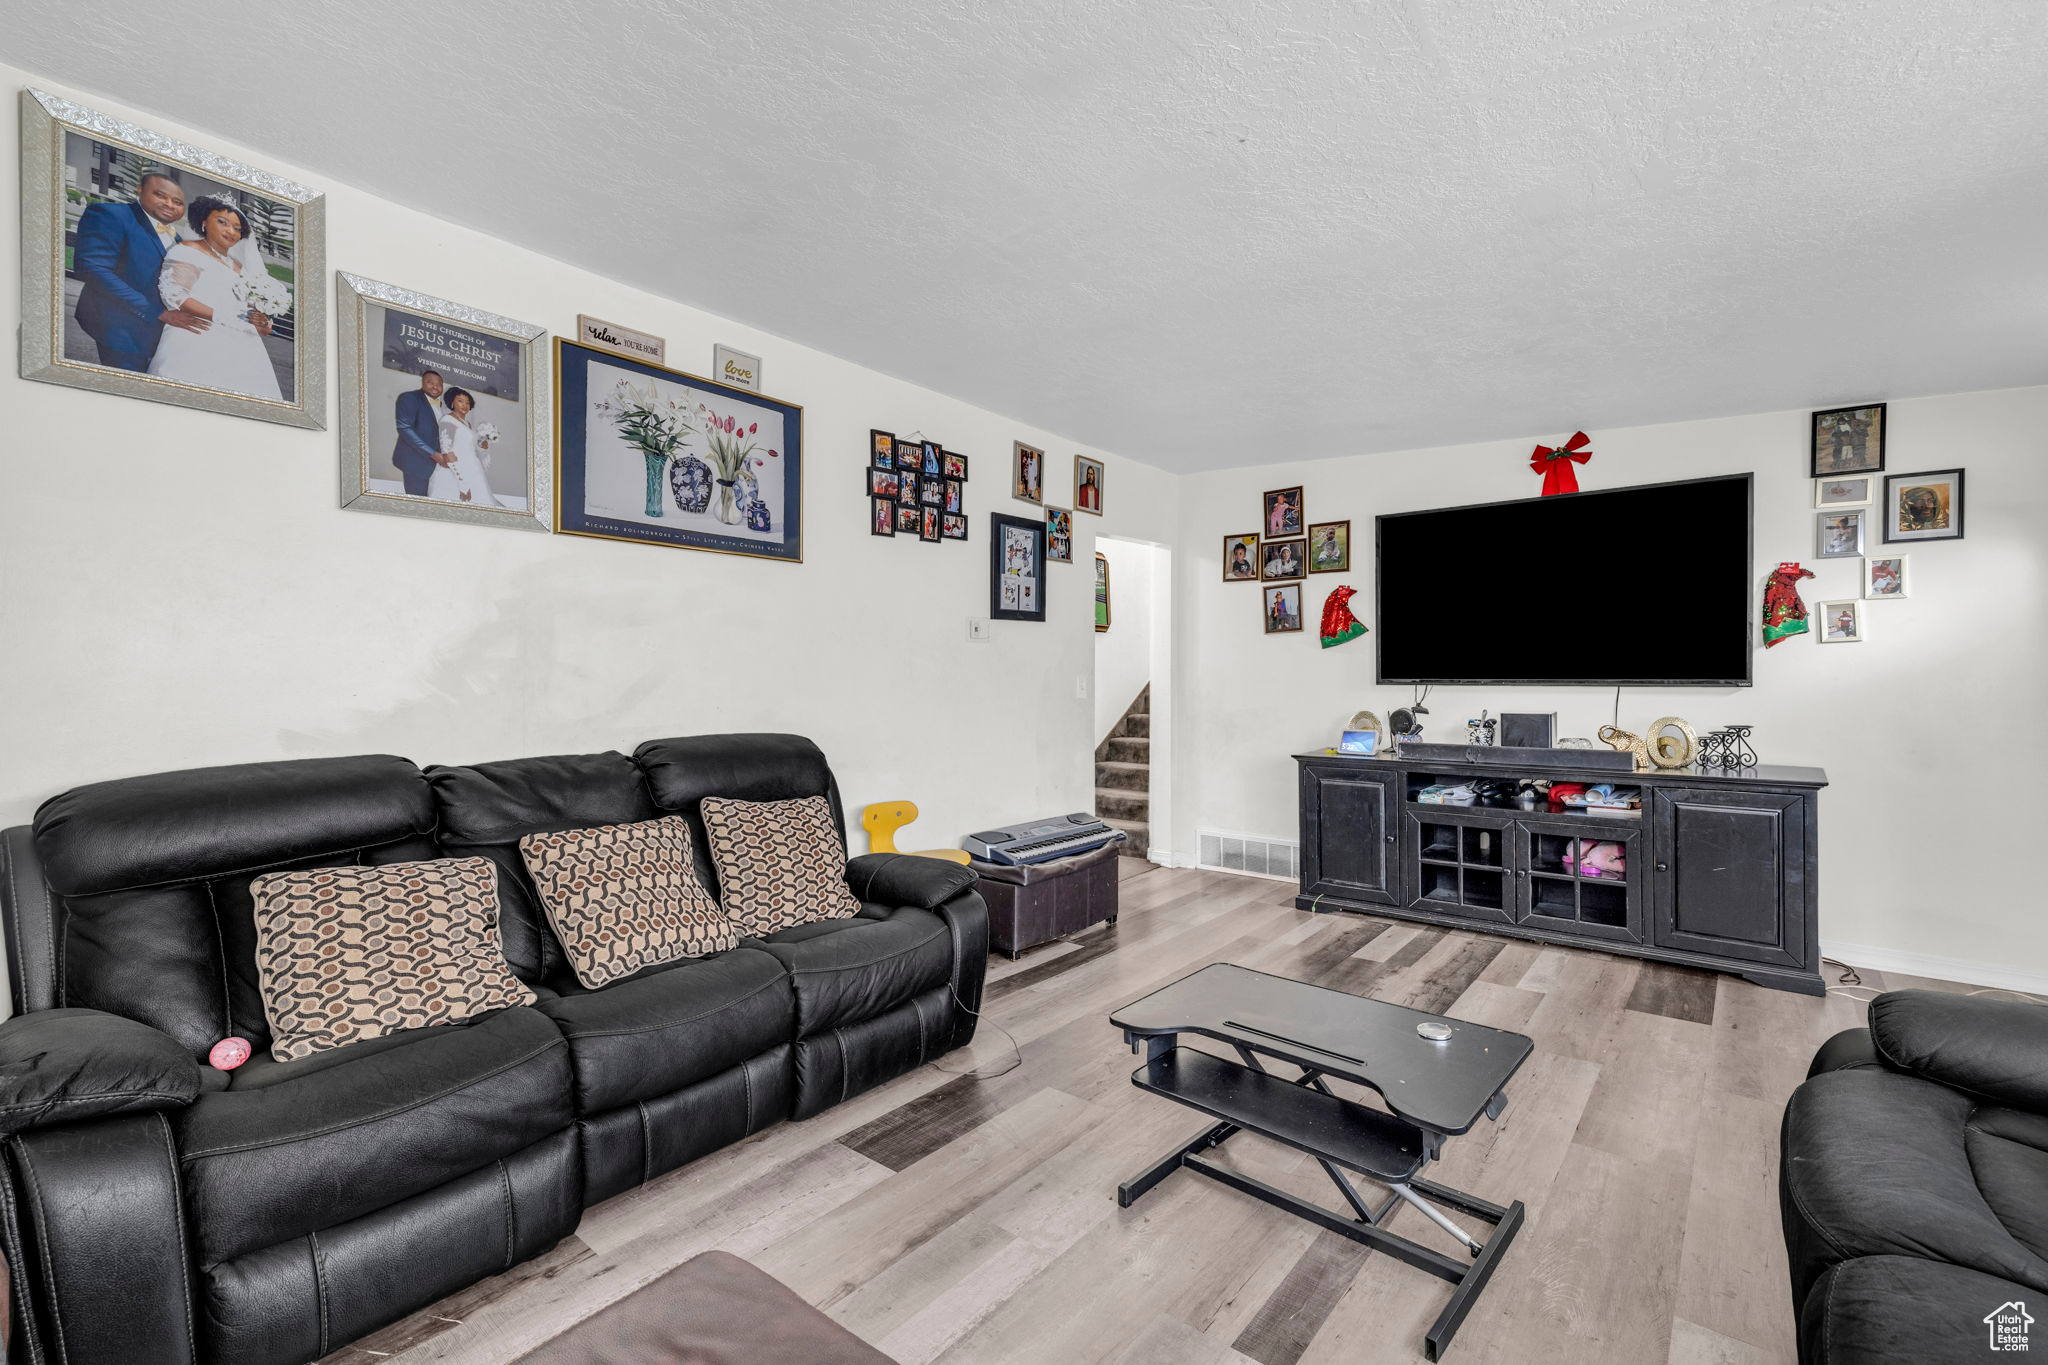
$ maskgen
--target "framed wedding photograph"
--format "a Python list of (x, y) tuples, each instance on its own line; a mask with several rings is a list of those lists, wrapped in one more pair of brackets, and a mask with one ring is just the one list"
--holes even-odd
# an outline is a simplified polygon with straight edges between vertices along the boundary
[(1260, 539), (1257, 533), (1224, 536), (1223, 544), (1222, 582), (1257, 581), (1260, 573), (1259, 553)]
[(557, 532), (793, 562), (803, 561), (803, 408), (742, 389), (557, 338), (555, 343)]
[(1047, 507), (1045, 513), (1047, 547), (1046, 555), (1048, 562), (1073, 563), (1073, 511), (1066, 509)]
[(1863, 601), (1852, 599), (1841, 601), (1822, 602), (1815, 605), (1814, 616), (1820, 627), (1819, 642), (1823, 644), (1861, 642), (1865, 639)]
[(1101, 461), (1076, 454), (1075, 461), (1075, 501), (1077, 510), (1100, 516), (1103, 512), (1103, 494), (1104, 466)]
[(1925, 540), (1960, 539), (1964, 537), (1964, 469), (1953, 469), (1889, 476), (1885, 479), (1883, 539), (1887, 543)]
[(1351, 565), (1351, 522), (1345, 521), (1311, 524), (1308, 534), (1308, 569), (1309, 573), (1349, 572)]
[(1908, 555), (1882, 557), (1876, 556), (1865, 558), (1863, 597), (1867, 600), (1905, 599), (1908, 595)]
[(1013, 497), (1020, 500), (1044, 504), (1043, 483), (1045, 456), (1043, 451), (1018, 442), (1013, 442), (1014, 475), (1013, 480)]
[(1098, 551), (1094, 556), (1095, 573), (1094, 588), (1094, 630), (1098, 633), (1106, 633), (1111, 627), (1110, 569), (1107, 558)]
[(1816, 509), (1867, 505), (1874, 501), (1875, 476), (1856, 476), (1814, 480), (1814, 505)]
[(1302, 587), (1300, 583), (1264, 588), (1264, 628), (1266, 634), (1297, 632), (1302, 631), (1301, 602)]
[(1860, 509), (1818, 513), (1816, 520), (1815, 556), (1822, 559), (1858, 557), (1863, 554), (1865, 538), (1865, 511)]
[(1305, 540), (1298, 538), (1284, 541), (1267, 541), (1262, 545), (1263, 555), (1261, 577), (1263, 581), (1271, 581), (1301, 578), (1305, 572)]
[(1882, 472), (1885, 464), (1885, 438), (1886, 404), (1879, 403), (1859, 406), (1816, 411), (1811, 414), (1811, 477), (1818, 479), (1847, 474)]
[(990, 615), (999, 620), (1044, 622), (1045, 612), (1046, 527), (1043, 521), (991, 513)]
[(326, 294), (324, 195), (279, 176), (33, 89), (21, 91), (21, 378), (305, 428), (325, 428)]
[(543, 328), (347, 272), (337, 272), (341, 508), (545, 532), (553, 523), (550, 394)]
[(895, 505), (892, 498), (871, 497), (871, 514), (870, 535), (892, 537), (896, 534), (895, 517)]
[(969, 461), (966, 455), (948, 451), (943, 454), (943, 477), (965, 482), (968, 478)]
[(1263, 496), (1264, 518), (1264, 534), (1268, 539), (1302, 535), (1304, 526), (1304, 499), (1302, 486), (1295, 486), (1266, 492)]
[(895, 467), (895, 438), (892, 433), (876, 429), (871, 429), (871, 451), (870, 464), (875, 469), (889, 469)]

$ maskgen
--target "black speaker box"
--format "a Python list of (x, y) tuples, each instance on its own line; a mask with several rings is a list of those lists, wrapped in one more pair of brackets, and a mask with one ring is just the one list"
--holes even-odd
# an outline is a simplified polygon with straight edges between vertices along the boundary
[(1541, 748), (1552, 746), (1555, 740), (1557, 713), (1502, 713), (1500, 741), (1502, 746)]

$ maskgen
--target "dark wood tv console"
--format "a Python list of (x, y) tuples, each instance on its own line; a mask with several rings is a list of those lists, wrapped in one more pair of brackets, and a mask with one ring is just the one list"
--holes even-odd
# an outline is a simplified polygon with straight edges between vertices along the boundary
[[(1356, 911), (1600, 950), (1737, 974), (1757, 984), (1813, 995), (1823, 994), (1817, 926), (1817, 797), (1827, 778), (1820, 769), (1777, 766), (1622, 773), (1593, 769), (1518, 767), (1477, 746), (1463, 760), (1297, 753), (1301, 842), (1300, 909)], [(1628, 814), (1433, 805), (1413, 799), (1426, 785), (1490, 777), (1638, 786), (1644, 808)], [(1614, 841), (1625, 849), (1626, 871), (1622, 878), (1580, 876), (1564, 863), (1576, 842)]]

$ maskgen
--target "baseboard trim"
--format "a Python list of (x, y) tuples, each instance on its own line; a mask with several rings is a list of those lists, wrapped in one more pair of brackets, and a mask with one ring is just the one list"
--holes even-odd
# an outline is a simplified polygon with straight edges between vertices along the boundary
[[(1825, 957), (1853, 966), (1866, 966), (1879, 971), (1894, 971), (1951, 982), (2048, 996), (2048, 973), (2017, 970), (2001, 965), (1937, 955), (1913, 953), (1842, 942), (1824, 941), (1821, 948)], [(1827, 968), (1822, 971), (1831, 986), (1835, 984)]]

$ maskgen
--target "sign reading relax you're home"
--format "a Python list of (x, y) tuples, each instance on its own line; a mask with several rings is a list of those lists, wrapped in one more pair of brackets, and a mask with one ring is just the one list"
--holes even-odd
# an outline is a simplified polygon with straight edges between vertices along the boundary
[(611, 351), (635, 359), (662, 365), (665, 358), (665, 342), (662, 338), (630, 329), (586, 315), (578, 315), (578, 336), (582, 344)]

